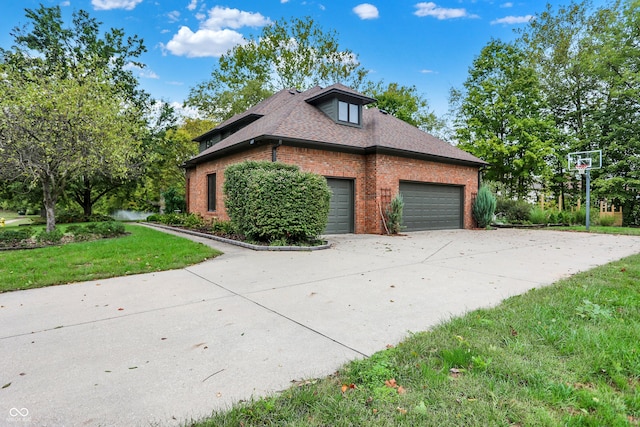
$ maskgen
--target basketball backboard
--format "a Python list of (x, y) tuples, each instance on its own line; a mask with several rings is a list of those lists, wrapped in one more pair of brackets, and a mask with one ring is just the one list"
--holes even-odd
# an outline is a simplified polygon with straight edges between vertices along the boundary
[(568, 154), (568, 169), (571, 171), (579, 171), (584, 172), (584, 170), (598, 169), (602, 167), (602, 150), (593, 150), (589, 151), (585, 151), (573, 152)]

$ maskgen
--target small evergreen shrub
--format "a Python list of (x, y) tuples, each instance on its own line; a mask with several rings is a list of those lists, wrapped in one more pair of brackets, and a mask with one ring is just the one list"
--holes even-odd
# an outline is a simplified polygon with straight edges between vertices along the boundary
[(403, 198), (401, 193), (398, 193), (391, 201), (389, 205), (386, 210), (387, 226), (389, 233), (393, 234), (397, 234), (401, 231), (402, 227), (403, 212), (404, 204)]
[(27, 227), (23, 228), (21, 227), (19, 228), (12, 228), (0, 229), (0, 247), (9, 247), (19, 245), (23, 241), (28, 239), (32, 237), (33, 233), (32, 229)]
[(182, 226), (193, 229), (202, 229), (206, 224), (204, 219), (200, 215), (193, 213), (183, 214)]
[(530, 204), (525, 201), (520, 200), (504, 199), (502, 198), (497, 200), (496, 205), (496, 214), (504, 218), (511, 223), (522, 223), (528, 221), (532, 207)]
[(159, 214), (151, 214), (153, 215), (149, 215), (146, 219), (147, 222), (161, 222), (161, 217), (163, 217)]
[(214, 234), (227, 235), (231, 235), (236, 234), (236, 229), (231, 221), (226, 221), (214, 219), (211, 225), (211, 230)]
[(64, 234), (60, 228), (57, 228), (49, 232), (45, 230), (43, 230), (36, 235), (36, 240), (38, 243), (49, 244), (56, 244), (60, 243)]
[(120, 222), (114, 221), (108, 222), (100, 222), (91, 225), (95, 225), (94, 229), (97, 234), (105, 238), (112, 237), (120, 236), (125, 234), (125, 229), (124, 225)]
[(496, 208), (496, 199), (487, 185), (482, 185), (479, 190), (472, 207), (472, 213), (477, 222), (479, 228), (485, 228), (491, 224)]

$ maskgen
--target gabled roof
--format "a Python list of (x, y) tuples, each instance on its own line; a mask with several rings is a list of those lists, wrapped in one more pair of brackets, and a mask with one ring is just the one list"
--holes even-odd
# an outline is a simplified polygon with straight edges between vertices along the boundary
[(375, 100), (339, 84), (330, 86), (324, 89), (317, 87), (301, 92), (294, 90), (282, 90), (246, 111), (227, 120), (205, 134), (194, 140), (201, 141), (218, 132), (237, 126), (241, 126), (247, 120), (255, 119), (186, 162), (186, 166), (194, 165), (212, 158), (218, 157), (236, 149), (248, 148), (251, 143), (262, 140), (277, 140), (334, 150), (344, 150), (364, 153), (373, 150), (380, 150), (398, 153), (405, 156), (426, 157), (445, 162), (468, 164), (479, 166), (486, 165), (484, 161), (376, 108), (363, 109), (362, 126), (358, 127), (337, 123), (323, 112), (310, 103), (331, 94), (344, 93), (371, 102)]

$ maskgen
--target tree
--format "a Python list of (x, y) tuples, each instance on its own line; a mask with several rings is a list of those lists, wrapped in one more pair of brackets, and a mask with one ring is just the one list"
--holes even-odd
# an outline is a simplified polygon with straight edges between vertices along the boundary
[(555, 122), (558, 136), (555, 148), (557, 155), (552, 161), (553, 176), (551, 179), (554, 192), (564, 200), (566, 192), (575, 193), (577, 189), (582, 188), (565, 173), (567, 165), (566, 159), (569, 152), (597, 149), (599, 145), (593, 118), (602, 99), (598, 89), (600, 80), (593, 74), (593, 65), (599, 62), (595, 49), (589, 3), (585, 1), (577, 3), (573, 2), (555, 11), (551, 5), (547, 5), (546, 10), (537, 16), (522, 33), (519, 42), (527, 53), (531, 65), (536, 70), (545, 104), (545, 108)]
[(521, 40), (540, 78), (542, 91), (548, 110), (554, 118), (561, 141), (555, 149), (559, 152), (555, 178), (561, 190), (581, 188), (562, 171), (566, 166), (566, 152), (603, 149), (603, 169), (591, 171), (593, 195), (624, 207), (625, 224), (640, 222), (640, 143), (637, 136), (640, 132), (640, 42), (640, 18), (637, 0), (627, 1), (614, 1), (594, 11), (588, 1), (576, 2), (555, 11), (550, 6), (531, 23), (522, 35)]
[(374, 83), (369, 82), (364, 92), (377, 100), (372, 106), (376, 107), (426, 132), (435, 133), (443, 130), (445, 126), (444, 121), (438, 118), (433, 111), (430, 111), (427, 99), (418, 92), (416, 86), (401, 86), (397, 83), (390, 83), (385, 87), (383, 82)]
[(474, 61), (462, 91), (452, 90), (452, 100), (458, 107), (454, 125), (460, 147), (487, 161), (490, 165), (486, 171), (486, 179), (504, 183), (510, 196), (525, 198), (536, 182), (545, 185), (549, 174), (548, 159), (552, 156), (555, 133), (554, 123), (544, 113), (544, 104), (535, 70), (528, 65), (525, 53), (514, 45), (492, 39), (482, 50), (480, 54)]
[[(132, 153), (130, 149), (135, 143), (138, 130), (134, 124), (124, 116), (130, 112), (123, 110), (123, 100), (100, 75), (94, 74), (92, 79), (88, 77), (80, 84), (77, 80), (54, 77), (25, 75), (4, 65), (0, 70), (3, 79), (0, 88), (0, 172), (5, 179), (24, 180), (33, 187), (41, 185), (47, 221), (47, 231), (55, 230), (55, 207), (59, 197), (63, 194), (69, 181), (75, 178), (79, 170), (93, 172), (108, 166), (115, 176), (127, 176), (126, 164)], [(104, 159), (109, 159), (109, 164), (105, 165)]]
[(136, 36), (125, 37), (123, 29), (110, 29), (101, 37), (100, 22), (89, 16), (88, 12), (81, 10), (73, 13), (71, 27), (66, 27), (61, 15), (60, 6), (46, 7), (41, 5), (38, 9), (25, 9), (26, 17), (31, 22), (21, 27), (15, 27), (11, 33), (15, 43), (10, 51), (0, 48), (3, 63), (11, 63), (23, 69), (38, 69), (36, 76), (41, 75), (51, 76), (55, 75), (62, 79), (74, 79), (81, 82), (86, 78), (90, 78), (97, 71), (115, 86), (129, 102), (135, 101), (140, 107), (150, 100), (148, 94), (138, 88), (138, 82), (130, 68), (135, 67), (142, 68), (146, 66), (136, 59), (147, 50), (142, 40)]
[(278, 21), (265, 27), (257, 38), (250, 38), (246, 44), (236, 46), (220, 57), (218, 64), (211, 74), (211, 79), (192, 88), (185, 104), (194, 107), (214, 121), (222, 121), (245, 110), (271, 95), (277, 90), (289, 88), (307, 89), (316, 85), (329, 85), (339, 81), (358, 88), (367, 73), (360, 65), (355, 54), (348, 50), (340, 50), (335, 31), (325, 32), (309, 17)]
[[(124, 106), (119, 114), (120, 119), (126, 119), (132, 125), (141, 120), (142, 111), (150, 106), (150, 97), (138, 87), (138, 82), (131, 70), (132, 66), (141, 68), (145, 65), (136, 60), (146, 49), (142, 41), (137, 36), (125, 37), (123, 30), (111, 29), (102, 35), (99, 22), (89, 16), (87, 12), (82, 10), (73, 13), (71, 27), (66, 27), (62, 19), (60, 8), (40, 6), (37, 10), (26, 9), (26, 17), (31, 21), (27, 25), (15, 28), (12, 33), (15, 43), (12, 50), (0, 49), (1, 61), (7, 69), (33, 77), (31, 82), (36, 83), (41, 79), (51, 79), (45, 85), (61, 84), (65, 87), (67, 81), (71, 82), (68, 87), (87, 85), (88, 94), (96, 88), (95, 79), (98, 75), (109, 87), (107, 97), (115, 96)], [(134, 166), (139, 165), (142, 160), (133, 158), (139, 148), (134, 141), (129, 148), (131, 156), (127, 157), (129, 172), (123, 175), (120, 170), (123, 166), (120, 160), (111, 159), (110, 152), (104, 152), (100, 166), (96, 167), (94, 158), (86, 157), (84, 164), (75, 162), (73, 172), (66, 173), (64, 190), (69, 199), (78, 203), (86, 215), (90, 215), (94, 204), (106, 194), (123, 185), (126, 179), (134, 179)], [(124, 137), (120, 143), (126, 143), (130, 138)]]

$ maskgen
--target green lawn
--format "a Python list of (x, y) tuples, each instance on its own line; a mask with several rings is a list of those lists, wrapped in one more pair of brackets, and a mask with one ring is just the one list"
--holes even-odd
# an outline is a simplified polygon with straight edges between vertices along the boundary
[(199, 243), (141, 226), (125, 225), (128, 235), (121, 237), (28, 250), (0, 251), (0, 292), (41, 287), (60, 284), (180, 268), (220, 255), (218, 251)]
[(349, 363), (331, 377), (308, 381), (276, 395), (237, 406), (194, 425), (205, 426), (520, 426), (640, 426), (640, 254), (574, 276), (550, 286), (508, 299), (495, 308), (478, 310), (451, 320), (426, 332), (416, 333), (397, 346), (377, 353), (370, 358)]
[[(640, 228), (625, 227), (603, 226), (589, 226), (589, 233), (615, 234), (624, 235), (640, 235)], [(553, 227), (547, 229), (551, 230), (562, 231), (566, 231), (587, 232), (586, 228), (583, 224), (582, 226)]]

